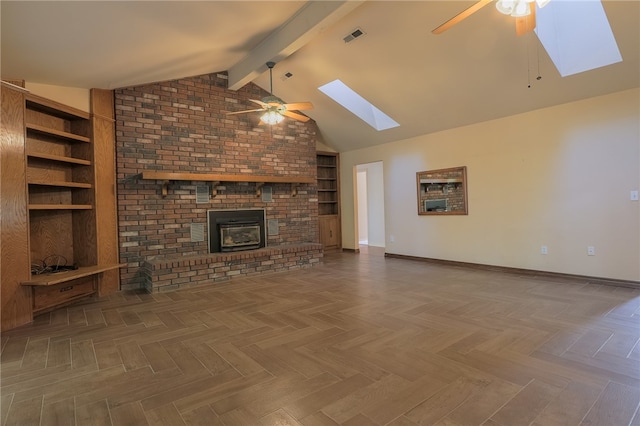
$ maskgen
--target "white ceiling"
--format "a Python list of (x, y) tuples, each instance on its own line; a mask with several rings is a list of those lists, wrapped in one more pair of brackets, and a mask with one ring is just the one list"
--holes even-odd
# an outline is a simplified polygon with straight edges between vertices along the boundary
[[(115, 88), (229, 70), (231, 86), (253, 81), (268, 91), (269, 79), (265, 63), (270, 60), (278, 62), (274, 70), (274, 94), (288, 102), (311, 101), (316, 108), (305, 113), (316, 121), (325, 143), (342, 152), (474, 123), (640, 86), (640, 2), (635, 0), (603, 2), (624, 62), (565, 78), (561, 78), (533, 33), (517, 38), (512, 18), (499, 14), (491, 4), (440, 36), (429, 31), (474, 3), (470, 1), (367, 1), (363, 2), (325, 1), (317, 2), (295, 1), (85, 1), (1, 1), (1, 78), (23, 79), (35, 83), (86, 88)], [(400, 127), (378, 132), (321, 93), (317, 87), (338, 78), (400, 123)], [(359, 27), (367, 34), (346, 45), (342, 38)], [(280, 78), (288, 71), (294, 75), (288, 79)]]

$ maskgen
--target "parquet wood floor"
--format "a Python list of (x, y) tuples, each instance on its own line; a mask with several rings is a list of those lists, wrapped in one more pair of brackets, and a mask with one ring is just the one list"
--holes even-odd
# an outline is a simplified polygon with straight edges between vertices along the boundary
[(310, 269), (243, 279), (170, 293), (150, 294), (123, 293), (97, 301), (90, 301), (37, 317), (34, 323), (2, 334), (0, 419), (3, 425), (251, 425), (488, 425), (588, 425), (601, 426), (640, 425), (640, 290), (473, 270), (384, 257), (376, 249), (361, 254), (335, 253), (326, 255), (324, 264)]

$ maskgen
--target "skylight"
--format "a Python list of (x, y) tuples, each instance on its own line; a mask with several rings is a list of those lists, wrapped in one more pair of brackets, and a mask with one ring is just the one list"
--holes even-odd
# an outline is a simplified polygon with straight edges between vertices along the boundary
[(380, 131), (399, 126), (399, 124), (346, 85), (338, 79), (317, 88), (318, 89), (371, 126), (376, 130)]
[(623, 61), (603, 7), (599, 0), (579, 1), (550, 1), (544, 8), (538, 9), (536, 18), (537, 24), (536, 30), (537, 35), (562, 77), (564, 77)]

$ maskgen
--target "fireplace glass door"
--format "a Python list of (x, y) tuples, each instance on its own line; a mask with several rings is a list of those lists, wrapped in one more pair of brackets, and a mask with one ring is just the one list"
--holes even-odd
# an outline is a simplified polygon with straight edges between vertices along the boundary
[(221, 251), (229, 251), (246, 250), (252, 248), (256, 248), (260, 247), (261, 239), (261, 232), (259, 224), (255, 222), (247, 222), (243, 223), (235, 222), (236, 223), (221, 224), (219, 225), (220, 233)]

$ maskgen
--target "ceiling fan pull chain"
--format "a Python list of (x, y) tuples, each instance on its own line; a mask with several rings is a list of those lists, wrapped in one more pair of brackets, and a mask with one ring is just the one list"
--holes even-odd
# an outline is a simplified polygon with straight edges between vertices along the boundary
[(531, 84), (530, 65), (530, 38), (527, 42), (527, 50), (526, 48), (527, 54), (527, 77), (528, 83), (527, 87), (530, 88), (531, 88)]
[(539, 44), (541, 43), (537, 42), (536, 43), (536, 47), (537, 65), (537, 75), (536, 80), (541, 80), (542, 78), (540, 71), (540, 63)]

